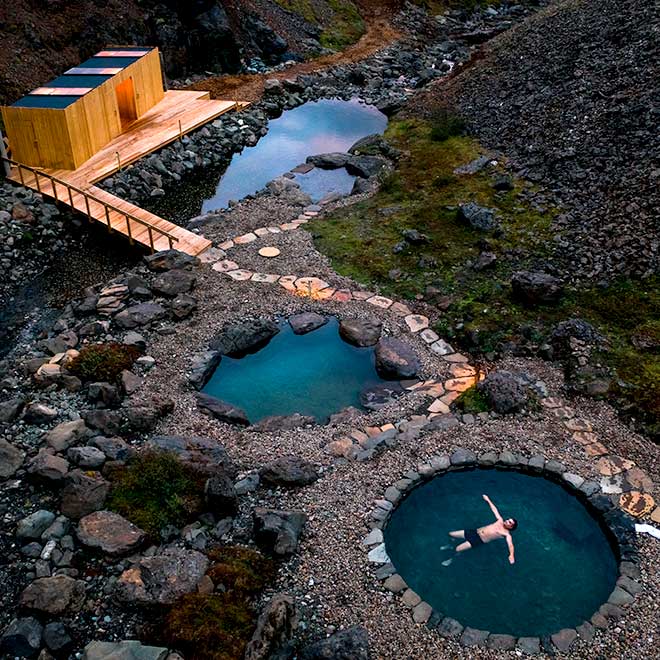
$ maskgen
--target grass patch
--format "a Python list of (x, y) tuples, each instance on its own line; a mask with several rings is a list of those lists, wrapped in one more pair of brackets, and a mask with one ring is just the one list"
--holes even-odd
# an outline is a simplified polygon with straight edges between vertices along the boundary
[(430, 134), (430, 139), (435, 142), (443, 142), (449, 139), (463, 134), (465, 130), (466, 126), (465, 120), (460, 116), (444, 108), (435, 111), (430, 120), (431, 125)]
[(165, 620), (164, 631), (169, 647), (183, 649), (186, 658), (194, 660), (232, 660), (243, 657), (246, 645), (252, 634), (256, 621), (256, 614), (251, 600), (275, 578), (275, 565), (273, 560), (249, 548), (232, 546), (213, 549), (209, 554), (209, 559), (214, 562), (208, 573), (216, 587), (225, 591), (208, 595), (194, 594), (186, 596), (172, 607)]
[(143, 452), (134, 458), (127, 467), (122, 468), (113, 475), (111, 492), (107, 503), (107, 507), (123, 516), (147, 532), (154, 538), (158, 538), (161, 529), (169, 525), (181, 527), (202, 510), (204, 479), (189, 467), (185, 465), (169, 452)]
[(457, 409), (465, 413), (476, 414), (489, 411), (490, 407), (486, 398), (477, 388), (475, 385), (461, 393), (454, 403)]
[(67, 370), (85, 382), (116, 382), (123, 370), (129, 369), (140, 355), (140, 351), (136, 347), (115, 343), (89, 345), (82, 348), (79, 355), (68, 365)]
[[(609, 340), (610, 349), (601, 356), (601, 363), (617, 371), (624, 384), (614, 386), (612, 395), (638, 418), (644, 419), (648, 433), (658, 435), (660, 412), (660, 358), (658, 354), (660, 326), (660, 290), (657, 276), (640, 282), (622, 279), (605, 288), (593, 287), (567, 291), (559, 305), (527, 308), (511, 300), (510, 276), (516, 270), (535, 268), (550, 256), (551, 224), (558, 209), (541, 207), (533, 202), (535, 187), (515, 178), (513, 190), (498, 193), (493, 186), (498, 170), (485, 170), (473, 175), (457, 175), (453, 171), (484, 153), (477, 141), (463, 134), (446, 137), (450, 116), (429, 121), (409, 120), (391, 122), (385, 137), (404, 154), (395, 172), (387, 177), (377, 195), (308, 224), (318, 250), (329, 256), (336, 271), (357, 281), (367, 289), (378, 288), (381, 293), (399, 299), (420, 299), (442, 307), (441, 321), (433, 327), (439, 334), (472, 353), (491, 355), (511, 344), (528, 346), (532, 353), (545, 341), (555, 323), (577, 316), (590, 322)], [(477, 232), (456, 219), (456, 205), (470, 201), (497, 209), (502, 231), (491, 235)], [(428, 237), (428, 242), (419, 246), (403, 244), (402, 230), (414, 228)], [(496, 262), (485, 270), (472, 267), (483, 250), (496, 254)]]

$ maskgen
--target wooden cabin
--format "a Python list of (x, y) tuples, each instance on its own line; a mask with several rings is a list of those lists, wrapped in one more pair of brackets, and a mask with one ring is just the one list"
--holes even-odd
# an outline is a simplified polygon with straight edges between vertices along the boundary
[(102, 51), (45, 85), (34, 90), (10, 106), (3, 106), (1, 110), (13, 160), (35, 167), (74, 170), (123, 132), (134, 122), (163, 99), (164, 91), (159, 52), (157, 48), (142, 47), (113, 47)]

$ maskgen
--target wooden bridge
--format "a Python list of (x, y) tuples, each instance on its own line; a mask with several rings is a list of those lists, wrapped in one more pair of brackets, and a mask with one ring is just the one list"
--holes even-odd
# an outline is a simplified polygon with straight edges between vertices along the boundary
[(168, 91), (162, 100), (123, 132), (75, 170), (36, 168), (3, 157), (10, 166), (10, 179), (70, 207), (103, 224), (110, 230), (123, 234), (133, 243), (144, 245), (153, 251), (173, 248), (194, 256), (210, 247), (210, 241), (102, 189), (94, 184), (133, 162), (159, 149), (226, 112), (247, 107), (247, 103), (211, 100), (208, 92), (188, 91)]

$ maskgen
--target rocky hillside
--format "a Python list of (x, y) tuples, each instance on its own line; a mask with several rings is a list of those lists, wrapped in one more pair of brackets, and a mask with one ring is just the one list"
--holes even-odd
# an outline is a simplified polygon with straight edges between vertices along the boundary
[[(272, 64), (290, 58), (298, 59), (320, 52), (325, 47), (340, 48), (359, 38), (364, 30), (364, 23), (357, 5), (350, 0), (197, 0), (185, 3), (169, 0), (110, 0), (102, 3), (56, 0), (40, 3), (29, 0), (19, 0), (0, 5), (0, 40), (4, 46), (0, 52), (0, 104), (11, 101), (109, 44), (141, 44), (158, 45), (164, 51), (167, 74), (174, 78), (207, 72), (237, 72), (244, 65)], [(365, 14), (369, 14), (369, 4), (389, 4), (367, 2)]]

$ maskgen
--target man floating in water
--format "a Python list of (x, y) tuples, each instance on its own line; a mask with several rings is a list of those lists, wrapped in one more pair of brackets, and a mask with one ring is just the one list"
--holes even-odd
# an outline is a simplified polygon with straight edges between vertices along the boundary
[[(462, 552), (490, 542), (494, 540), (504, 538), (507, 543), (509, 551), (509, 560), (510, 564), (515, 564), (514, 546), (510, 532), (514, 531), (518, 525), (517, 521), (513, 518), (509, 518), (504, 520), (498, 510), (487, 495), (483, 494), (483, 499), (487, 502), (496, 518), (496, 522), (490, 524), (476, 529), (457, 530), (449, 532), (450, 536), (457, 539), (464, 539), (464, 542), (459, 544), (456, 548), (456, 552)], [(441, 563), (446, 567), (452, 563), (453, 557)], [(447, 549), (452, 546), (444, 546), (440, 549)]]

